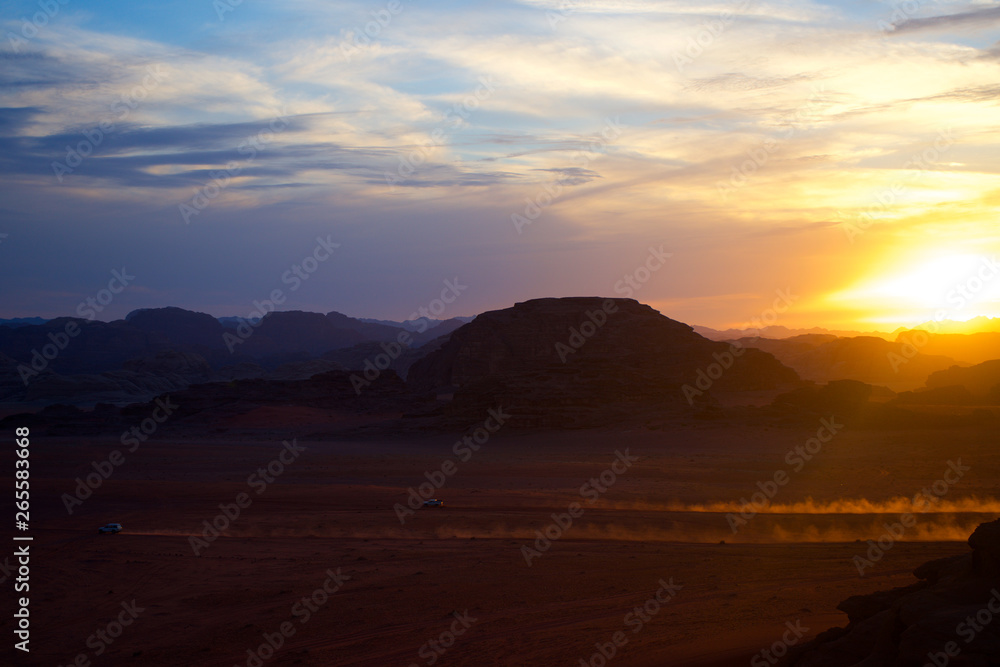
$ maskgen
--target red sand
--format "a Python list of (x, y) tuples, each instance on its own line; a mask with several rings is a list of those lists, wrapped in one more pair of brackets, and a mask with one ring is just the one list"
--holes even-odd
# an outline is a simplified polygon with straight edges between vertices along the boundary
[[(665, 512), (655, 508), (674, 502), (738, 501), (778, 469), (787, 469), (784, 453), (810, 436), (809, 429), (706, 427), (663, 431), (636, 430), (524, 435), (503, 433), (488, 442), (434, 493), (448, 505), (441, 509), (420, 509), (401, 526), (392, 507), (452, 455), (453, 435), (396, 441), (334, 443), (299, 441), (307, 449), (259, 496), (246, 482), (249, 475), (275, 458), (295, 431), (273, 433), (251, 442), (217, 442), (192, 439), (151, 440), (143, 445), (69, 517), (58, 498), (118, 445), (117, 440), (34, 439), (33, 446), (32, 654), (19, 664), (69, 665), (80, 652), (97, 664), (246, 666), (248, 653), (288, 621), (296, 631), (264, 665), (429, 665), (420, 648), (450, 628), (456, 611), (476, 619), (434, 665), (578, 665), (621, 630), (628, 639), (608, 665), (747, 665), (751, 656), (780, 638), (787, 622), (801, 621), (813, 634), (847, 621), (835, 605), (848, 596), (912, 583), (911, 569), (929, 559), (968, 551), (958, 542), (899, 542), (861, 579), (850, 559), (868, 547), (857, 543), (733, 543), (741, 539), (772, 540), (777, 525), (797, 535), (819, 520), (857, 537), (879, 537), (868, 528), (896, 517), (756, 517), (741, 536), (733, 537), (722, 514)], [(958, 432), (853, 432), (845, 429), (781, 489), (776, 501), (909, 497), (944, 474), (949, 459), (960, 458), (973, 468), (949, 492), (948, 499), (992, 496), (1000, 464), (991, 433), (969, 429)], [(520, 549), (574, 501), (586, 512), (528, 568)], [(244, 491), (253, 501), (221, 536), (195, 557), (188, 538)], [(625, 447), (640, 459), (591, 505), (579, 495), (580, 485), (605, 470)], [(99, 658), (86, 641), (134, 599), (143, 610)], [(634, 634), (625, 615), (654, 596), (661, 578), (684, 587)], [(338, 571), (350, 577), (303, 625), (293, 606)], [(97, 536), (96, 527), (112, 520), (125, 524), (121, 536)], [(253, 414), (244, 422), (261, 424), (282, 414)], [(949, 516), (921, 516), (921, 521), (949, 521)], [(995, 518), (961, 516), (960, 522)]]

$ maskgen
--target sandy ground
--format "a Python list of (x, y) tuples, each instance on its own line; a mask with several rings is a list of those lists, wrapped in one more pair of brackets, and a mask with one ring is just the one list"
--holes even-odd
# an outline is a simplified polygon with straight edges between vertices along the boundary
[[(913, 567), (930, 559), (968, 551), (962, 541), (897, 541), (861, 578), (851, 558), (869, 548), (855, 539), (879, 538), (881, 523), (896, 521), (898, 514), (760, 514), (734, 536), (723, 512), (687, 511), (702, 503), (737, 503), (782, 469), (790, 476), (773, 501), (786, 504), (812, 498), (818, 507), (838, 499), (886, 500), (915, 494), (941, 477), (958, 457), (970, 469), (946, 491), (943, 501), (994, 497), (1000, 465), (994, 435), (984, 430), (885, 432), (843, 430), (797, 472), (785, 460), (786, 453), (815, 434), (816, 428), (687, 427), (670, 431), (624, 430), (550, 434), (498, 433), (463, 462), (451, 451), (457, 435), (356, 442), (297, 441), (306, 448), (264, 489), (247, 478), (277, 457), (296, 429), (239, 442), (155, 437), (138, 448), (69, 516), (59, 497), (121, 444), (114, 440), (33, 439), (32, 448), (32, 652), (13, 656), (14, 664), (71, 665), (81, 653), (93, 665), (557, 665), (604, 664), (594, 653), (618, 632), (626, 639), (608, 665), (745, 665), (797, 621), (812, 635), (847, 620), (835, 605), (849, 596), (909, 584)], [(401, 523), (392, 508), (447, 460), (457, 468), (433, 494), (447, 502), (443, 509), (420, 508)], [(993, 514), (922, 514), (908, 535), (932, 539), (997, 516)], [(195, 555), (189, 540), (242, 492), (252, 501), (220, 536)], [(584, 512), (528, 566), (521, 549), (575, 501)], [(590, 502), (579, 488), (605, 471), (626, 448), (638, 459)], [(134, 599), (138, 616), (101, 653), (97, 630), (117, 633), (116, 619)], [(260, 662), (249, 655), (285, 624), (295, 631)], [(632, 611), (653, 599), (663, 581), (681, 586), (667, 603), (649, 603), (644, 620)], [(96, 527), (114, 520), (126, 526), (121, 535), (97, 535)], [(430, 640), (449, 644), (451, 628), (461, 632), (444, 652), (431, 649)], [(10, 613), (4, 615), (4, 635), (10, 637)], [(314, 595), (312, 612), (300, 601)]]

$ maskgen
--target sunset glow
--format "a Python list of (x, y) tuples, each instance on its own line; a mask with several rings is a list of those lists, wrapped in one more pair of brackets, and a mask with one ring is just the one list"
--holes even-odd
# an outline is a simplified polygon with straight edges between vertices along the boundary
[[(458, 275), (471, 286), (454, 314), (472, 314), (536, 296), (614, 293), (614, 285), (642, 262), (648, 247), (664, 245), (672, 260), (633, 296), (684, 322), (722, 327), (756, 318), (782, 288), (802, 296), (779, 324), (860, 328), (920, 323), (944, 307), (955, 320), (1000, 313), (997, 282), (959, 307), (947, 297), (967, 266), (1000, 252), (1000, 157), (996, 113), (1000, 28), (992, 3), (917, 4), (910, 14), (886, 3), (761, 2), (757, 3), (560, 2), (545, 0), (497, 3), (469, 12), (446, 3), (342, 4), (303, 1), (277, 6), (162, 4), (159, 21), (129, 4), (64, 6), (33, 36), (6, 45), (2, 96), (4, 239), (3, 281), (17, 288), (1, 314), (64, 315), (120, 265), (143, 267), (135, 287), (111, 308), (116, 317), (137, 306), (180, 305), (221, 315), (241, 314), (323, 233), (341, 241), (346, 252), (294, 295), (286, 308), (403, 318), (444, 280)], [(23, 2), (3, 26), (17, 36), (34, 4)]]

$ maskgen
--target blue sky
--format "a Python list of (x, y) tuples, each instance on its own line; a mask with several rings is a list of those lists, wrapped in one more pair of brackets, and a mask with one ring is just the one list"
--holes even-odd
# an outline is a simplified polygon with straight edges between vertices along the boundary
[[(444, 315), (469, 315), (534, 297), (591, 294), (624, 297), (619, 281), (640, 271), (653, 246), (673, 255), (631, 295), (682, 321), (721, 327), (746, 323), (789, 287), (801, 296), (781, 324), (878, 326), (928, 320), (968, 269), (1000, 249), (994, 222), (1000, 202), (997, 100), (1000, 95), (1000, 2), (645, 2), (638, 0), (534, 0), (482, 3), (410, 1), (388, 2), (91, 2), (3, 2), (0, 151), (0, 317), (71, 314), (124, 266), (137, 277), (101, 314), (106, 320), (138, 307), (175, 305), (220, 315), (245, 315), (275, 288), (286, 289), (284, 309), (337, 310), (351, 315), (401, 319), (437, 297), (445, 280), (458, 278), (469, 287)], [(313, 252), (320, 236), (341, 245), (294, 293), (280, 277)], [(943, 265), (955, 268), (935, 289), (885, 295), (886, 282)], [(983, 289), (955, 319), (997, 313), (1000, 281)]]

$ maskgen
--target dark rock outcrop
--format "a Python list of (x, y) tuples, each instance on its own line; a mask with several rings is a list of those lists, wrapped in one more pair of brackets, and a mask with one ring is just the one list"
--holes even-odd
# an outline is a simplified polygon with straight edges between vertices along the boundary
[(838, 380), (819, 387), (812, 386), (802, 387), (777, 397), (772, 405), (780, 407), (789, 407), (815, 415), (834, 415), (845, 418), (853, 416), (866, 406), (873, 389), (871, 385), (853, 380)]
[(811, 642), (792, 651), (784, 664), (790, 667), (917, 667), (928, 664), (991, 667), (1000, 665), (1000, 520), (980, 525), (968, 540), (972, 553), (931, 561), (917, 568), (914, 573), (919, 581), (907, 587), (847, 599), (837, 607), (849, 615), (849, 626), (824, 632)]

